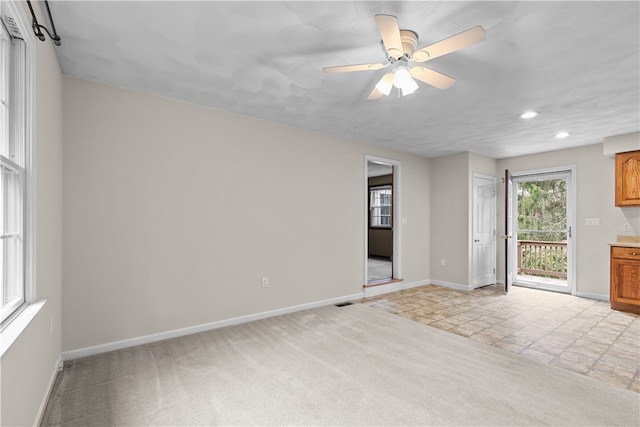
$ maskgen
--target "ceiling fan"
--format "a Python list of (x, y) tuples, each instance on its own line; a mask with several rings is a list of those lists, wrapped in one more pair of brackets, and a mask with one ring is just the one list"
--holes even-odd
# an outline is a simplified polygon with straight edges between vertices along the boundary
[(425, 47), (415, 50), (418, 40), (418, 35), (412, 30), (400, 30), (397, 17), (391, 15), (377, 14), (375, 20), (378, 30), (382, 38), (382, 42), (387, 58), (387, 63), (378, 63), (325, 67), (322, 69), (326, 73), (337, 73), (372, 70), (376, 71), (393, 65), (393, 70), (382, 77), (368, 97), (369, 100), (380, 99), (383, 95), (388, 96), (394, 86), (401, 90), (403, 97), (412, 93), (419, 87), (414, 79), (419, 80), (440, 89), (446, 89), (455, 83), (455, 79), (426, 67), (419, 65), (409, 67), (410, 62), (422, 63), (478, 43), (485, 39), (486, 31), (480, 26), (475, 26), (460, 33)]

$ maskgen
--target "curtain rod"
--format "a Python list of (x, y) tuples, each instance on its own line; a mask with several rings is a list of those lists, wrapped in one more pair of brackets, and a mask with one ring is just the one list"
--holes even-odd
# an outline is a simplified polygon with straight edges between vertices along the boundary
[(30, 0), (26, 0), (33, 18), (32, 26), (35, 34), (39, 40), (44, 41), (45, 37), (41, 30), (42, 29), (47, 33), (55, 45), (60, 46), (61, 44), (61, 37), (57, 34), (49, 6), (48, 1), (44, 0), (52, 30), (53, 32), (53, 36), (47, 28), (39, 24), (32, 6)]

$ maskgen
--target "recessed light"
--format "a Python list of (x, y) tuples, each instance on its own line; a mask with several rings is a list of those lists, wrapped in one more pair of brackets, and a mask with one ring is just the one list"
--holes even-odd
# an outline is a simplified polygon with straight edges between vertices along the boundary
[(556, 133), (555, 138), (562, 139), (567, 138), (570, 134), (570, 133), (565, 131), (561, 131), (561, 132)]
[(528, 111), (526, 112), (521, 114), (520, 117), (520, 118), (525, 119), (530, 119), (538, 116), (539, 114), (539, 112), (535, 111)]

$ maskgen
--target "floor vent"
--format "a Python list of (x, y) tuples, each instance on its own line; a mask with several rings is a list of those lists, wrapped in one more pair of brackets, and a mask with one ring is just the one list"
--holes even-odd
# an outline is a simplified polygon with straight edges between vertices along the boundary
[(335, 304), (336, 307), (342, 307), (346, 306), (353, 305), (353, 302), (347, 301), (348, 302), (338, 303), (340, 304)]

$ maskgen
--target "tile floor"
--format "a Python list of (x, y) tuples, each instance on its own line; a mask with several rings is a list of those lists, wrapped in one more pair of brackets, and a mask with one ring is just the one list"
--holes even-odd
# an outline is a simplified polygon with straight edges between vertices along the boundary
[(606, 302), (520, 287), (515, 287), (505, 296), (502, 286), (489, 286), (471, 291), (461, 291), (433, 285), (427, 285), (411, 289), (359, 300), (363, 304), (507, 350), (544, 363), (585, 375), (640, 393), (640, 316), (612, 310)]

